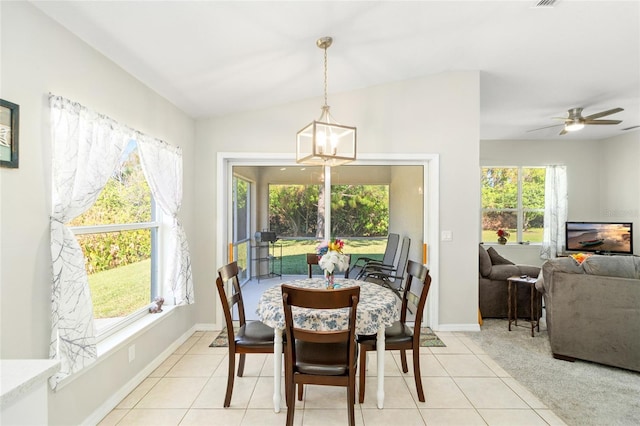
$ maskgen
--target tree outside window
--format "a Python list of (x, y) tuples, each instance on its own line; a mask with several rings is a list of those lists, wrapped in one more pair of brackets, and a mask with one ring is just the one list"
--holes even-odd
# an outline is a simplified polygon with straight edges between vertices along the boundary
[(544, 167), (487, 167), (482, 169), (481, 181), (482, 215), (482, 233), (481, 240), (485, 242), (495, 242), (497, 238), (496, 232), (500, 229), (505, 230), (510, 233), (510, 242), (539, 243), (543, 241), (545, 185), (545, 175), (546, 171)]
[[(389, 223), (389, 185), (331, 185), (331, 234), (342, 238), (357, 237), (382, 237), (387, 235)], [(323, 239), (325, 210), (324, 204), (320, 201), (324, 199), (323, 189), (322, 185), (269, 185), (269, 217), (270, 229), (283, 237), (302, 237)]]

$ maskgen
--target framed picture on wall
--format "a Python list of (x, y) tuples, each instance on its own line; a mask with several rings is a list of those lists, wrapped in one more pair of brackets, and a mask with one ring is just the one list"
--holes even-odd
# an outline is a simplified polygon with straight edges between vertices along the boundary
[(0, 99), (0, 167), (17, 168), (18, 164), (19, 115), (19, 105)]

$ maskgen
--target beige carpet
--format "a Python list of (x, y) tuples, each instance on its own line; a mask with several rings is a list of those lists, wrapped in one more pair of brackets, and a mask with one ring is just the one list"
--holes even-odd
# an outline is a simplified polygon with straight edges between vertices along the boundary
[[(640, 373), (578, 360), (573, 363), (553, 359), (545, 326), (532, 339), (529, 328), (520, 326), (528, 323), (519, 321), (519, 326), (509, 332), (507, 328), (507, 321), (500, 319), (485, 319), (480, 333), (464, 333), (476, 343), (504, 369), (542, 401), (549, 408), (571, 426), (597, 425), (602, 426), (622, 425), (627, 426), (640, 425)], [(629, 338), (640, 338), (640, 336), (629, 336)]]

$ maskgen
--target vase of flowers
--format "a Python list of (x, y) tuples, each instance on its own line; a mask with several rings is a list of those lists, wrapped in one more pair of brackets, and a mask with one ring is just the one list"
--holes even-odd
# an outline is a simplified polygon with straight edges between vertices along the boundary
[(344, 255), (342, 251), (344, 246), (344, 242), (338, 239), (334, 239), (336, 240), (323, 242), (316, 247), (316, 252), (319, 257), (318, 263), (321, 269), (323, 269), (326, 280), (327, 289), (334, 289), (334, 273), (344, 271), (349, 267), (349, 260), (348, 256)]
[(499, 229), (496, 233), (498, 236), (498, 243), (503, 245), (507, 243), (507, 237), (511, 236), (510, 235), (508, 231), (501, 229)]

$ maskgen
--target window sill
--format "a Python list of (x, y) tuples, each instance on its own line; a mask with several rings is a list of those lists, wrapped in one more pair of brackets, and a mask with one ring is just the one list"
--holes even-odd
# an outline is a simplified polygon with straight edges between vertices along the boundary
[(517, 247), (528, 247), (530, 246), (535, 247), (539, 247), (543, 244), (541, 243), (514, 243), (500, 244), (496, 242), (484, 242), (481, 244), (488, 246), (493, 246), (500, 247), (498, 246)]
[(163, 305), (161, 313), (148, 314), (101, 341), (97, 345), (97, 352), (98, 360), (102, 357), (107, 355), (112, 352), (118, 350), (128, 342), (136, 337), (152, 325), (170, 315), (177, 306), (169, 306)]
[(61, 381), (57, 387), (58, 391), (76, 379), (89, 371), (111, 355), (131, 343), (137, 337), (146, 331), (152, 326), (172, 315), (177, 306), (168, 306), (164, 305), (161, 313), (149, 314), (134, 322), (100, 342), (96, 346), (97, 358), (95, 362), (87, 366), (83, 369), (69, 376)]

